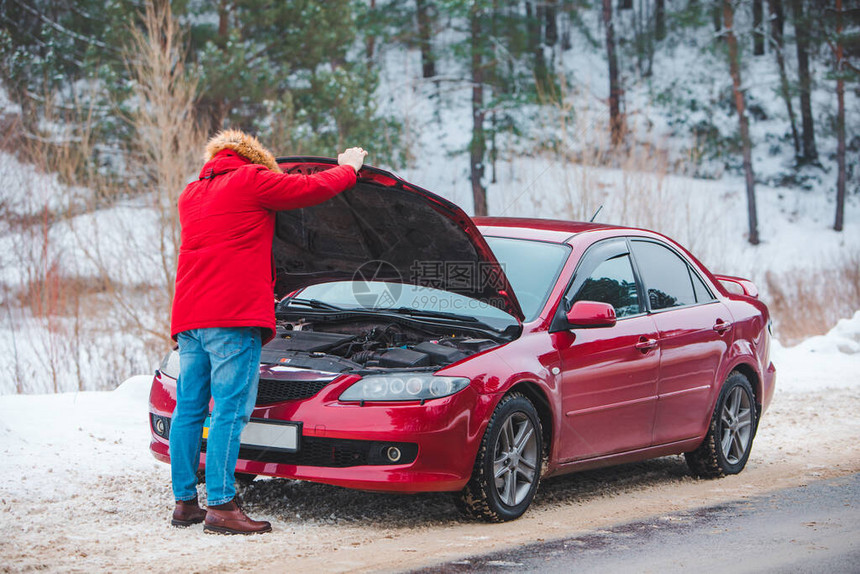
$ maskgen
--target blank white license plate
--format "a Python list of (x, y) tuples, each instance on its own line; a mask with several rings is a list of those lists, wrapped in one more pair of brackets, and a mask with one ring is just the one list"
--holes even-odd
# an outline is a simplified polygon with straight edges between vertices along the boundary
[(299, 425), (288, 423), (267, 423), (251, 421), (246, 426), (241, 436), (241, 445), (259, 448), (271, 448), (295, 452), (299, 447)]
[[(300, 423), (286, 423), (264, 422), (257, 420), (252, 420), (246, 426), (241, 436), (241, 445), (249, 447), (275, 449), (291, 452), (295, 452), (299, 450)], [(203, 438), (208, 439), (210, 420), (207, 416), (203, 431)]]

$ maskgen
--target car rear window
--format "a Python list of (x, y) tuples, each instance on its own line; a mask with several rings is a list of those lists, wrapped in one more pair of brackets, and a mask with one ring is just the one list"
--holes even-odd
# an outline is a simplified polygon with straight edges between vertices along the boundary
[(693, 285), (687, 263), (667, 247), (651, 241), (641, 241), (633, 240), (632, 244), (633, 252), (645, 285), (652, 310), (657, 310), (695, 304), (696, 298)]

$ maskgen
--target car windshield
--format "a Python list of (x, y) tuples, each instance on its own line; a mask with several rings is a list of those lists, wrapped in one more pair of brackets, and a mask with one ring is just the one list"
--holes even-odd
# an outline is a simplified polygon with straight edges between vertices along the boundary
[(499, 262), (500, 262), (518, 300), (527, 322), (535, 319), (543, 307), (570, 251), (570, 247), (564, 244), (552, 243), (530, 240), (495, 237), (485, 237)]
[[(292, 296), (297, 306), (321, 309), (372, 310), (414, 315), (425, 318), (476, 320), (500, 331), (518, 322), (512, 315), (488, 303), (459, 294), (424, 286), (368, 280), (364, 281), (335, 281), (308, 286)], [(569, 247), (565, 245), (520, 239), (486, 237), (487, 241), (502, 266), (521, 305), (526, 321), (535, 319), (543, 306), (569, 252)]]
[(303, 307), (312, 306), (324, 310), (326, 306), (335, 306), (342, 309), (353, 310), (371, 310), (417, 316), (421, 318), (458, 319), (470, 322), (478, 321), (500, 331), (512, 325), (516, 325), (517, 321), (513, 316), (485, 302), (458, 294), (429, 287), (389, 282), (373, 281), (337, 281), (308, 286), (294, 295), (303, 302), (313, 301), (312, 305), (302, 303)]

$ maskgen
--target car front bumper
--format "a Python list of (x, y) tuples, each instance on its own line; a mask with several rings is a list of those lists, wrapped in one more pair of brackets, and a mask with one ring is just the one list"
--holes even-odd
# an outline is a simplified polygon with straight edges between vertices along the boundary
[[(456, 491), (463, 488), (470, 477), (484, 428), (484, 414), (492, 409), (492, 396), (480, 395), (470, 387), (451, 396), (426, 401), (423, 405), (416, 401), (400, 403), (344, 403), (336, 399), (357, 377), (341, 377), (310, 398), (256, 407), (251, 416), (256, 421), (287, 421), (301, 424), (298, 453), (285, 453), (256, 448), (241, 448), (235, 472), (312, 481), (356, 489), (401, 492)], [(150, 414), (170, 419), (175, 405), (175, 381), (157, 372), (150, 395)], [(169, 463), (169, 440), (155, 431), (154, 418), (150, 416), (152, 436), (150, 450), (158, 460)], [(383, 455), (390, 446), (397, 446), (403, 454), (404, 463), (389, 463)], [(204, 451), (199, 465), (204, 469), (206, 455)]]

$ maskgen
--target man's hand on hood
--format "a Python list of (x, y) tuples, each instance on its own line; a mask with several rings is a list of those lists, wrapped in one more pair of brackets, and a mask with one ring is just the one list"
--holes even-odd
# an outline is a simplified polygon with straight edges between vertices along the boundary
[(357, 174), (363, 164), (364, 157), (369, 153), (360, 147), (347, 148), (343, 153), (338, 155), (338, 165), (351, 165)]

